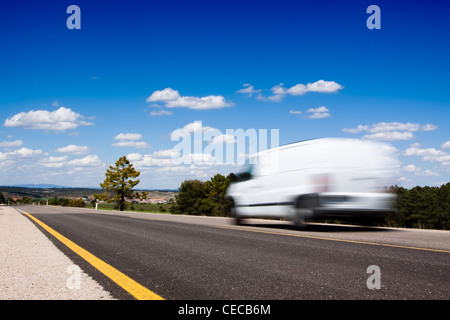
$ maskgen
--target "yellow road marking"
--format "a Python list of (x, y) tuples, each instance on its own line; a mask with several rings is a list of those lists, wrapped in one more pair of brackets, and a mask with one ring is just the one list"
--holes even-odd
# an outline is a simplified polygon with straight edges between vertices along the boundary
[(305, 235), (277, 232), (260, 230), (240, 228), (241, 227), (219, 226), (211, 226), (212, 227), (226, 229), (237, 230), (242, 231), (246, 231), (258, 233), (272, 234), (279, 235), (296, 237), (323, 240), (333, 241), (340, 242), (353, 243), (371, 245), (380, 246), (401, 248), (417, 250), (439, 252), (450, 253), (450, 251), (446, 250), (426, 248), (407, 246), (398, 245), (392, 244), (386, 244), (380, 243), (351, 240), (332, 238)]
[(163, 300), (165, 299), (143, 286), (110, 265), (103, 261), (54, 230), (27, 212), (21, 211), (55, 237), (69, 248), (80, 256), (101, 272), (108, 277), (138, 300)]

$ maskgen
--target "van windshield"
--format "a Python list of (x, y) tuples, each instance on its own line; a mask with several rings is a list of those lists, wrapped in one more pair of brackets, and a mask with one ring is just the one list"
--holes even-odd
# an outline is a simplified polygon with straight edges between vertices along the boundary
[(252, 178), (253, 174), (254, 165), (252, 164), (248, 164), (243, 171), (238, 173), (237, 175), (238, 177), (238, 181), (244, 181), (248, 180)]

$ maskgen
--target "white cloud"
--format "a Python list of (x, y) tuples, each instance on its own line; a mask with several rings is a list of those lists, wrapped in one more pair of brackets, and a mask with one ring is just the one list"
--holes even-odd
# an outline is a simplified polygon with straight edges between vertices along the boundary
[(446, 153), (440, 150), (433, 148), (422, 149), (417, 147), (411, 147), (407, 149), (406, 149), (404, 153), (404, 155), (409, 156), (437, 156), (446, 155)]
[[(150, 181), (157, 184), (159, 188), (169, 187), (172, 188), (179, 185), (184, 179), (208, 179), (218, 173), (226, 175), (232, 172), (237, 172), (242, 169), (235, 166), (218, 164), (214, 163), (213, 158), (210, 154), (188, 154), (182, 157), (180, 156), (180, 152), (176, 150), (159, 150), (152, 154), (142, 155), (133, 155), (137, 160), (133, 160), (133, 164), (137, 170), (141, 171), (141, 181)], [(172, 154), (176, 154), (175, 159), (172, 158)]]
[(363, 138), (373, 140), (393, 141), (396, 140), (409, 140), (414, 138), (414, 132), (421, 131), (428, 131), (435, 130), (437, 126), (430, 124), (422, 125), (415, 123), (385, 122), (382, 122), (371, 125), (359, 125), (355, 128), (345, 128), (341, 131), (353, 134), (364, 132), (371, 133), (363, 136)]
[(210, 144), (232, 144), (236, 143), (236, 139), (235, 136), (227, 134), (222, 134), (217, 136), (216, 136), (211, 140)]
[(413, 164), (410, 164), (402, 168), (402, 170), (411, 174), (413, 174), (416, 176), (439, 176), (439, 174), (429, 169), (423, 170), (422, 172), (421, 168)]
[(178, 164), (173, 162), (171, 158), (169, 157), (161, 157), (149, 154), (147, 154), (142, 156), (137, 160), (135, 160), (133, 164), (138, 168), (157, 167), (163, 167), (168, 166), (170, 167), (180, 165)]
[(311, 108), (306, 111), (309, 113), (311, 113), (312, 114), (308, 116), (308, 118), (313, 119), (318, 119), (323, 118), (330, 117), (330, 115), (329, 111), (326, 107), (322, 106), (323, 107), (315, 108)]
[(225, 101), (225, 97), (218, 95), (216, 96), (212, 95), (203, 97), (183, 96), (176, 100), (169, 101), (166, 103), (166, 107), (170, 108), (183, 107), (191, 109), (203, 110), (210, 109), (218, 109), (226, 107), (232, 105)]
[(435, 162), (439, 162), (444, 164), (444, 162), (446, 166), (447, 165), (446, 163), (450, 161), (450, 155), (448, 154), (443, 154), (445, 155), (433, 156), (434, 155), (429, 156), (425, 156), (421, 159), (424, 161)]
[(409, 123), (404, 123), (392, 122), (388, 123), (384, 122), (383, 122), (372, 125), (372, 126), (368, 131), (372, 133), (391, 131), (404, 131), (415, 132), (419, 130), (420, 129), (420, 125), (419, 124)]
[(308, 92), (308, 85), (312, 85), (310, 84), (306, 85), (306, 86), (303, 84), (298, 84), (288, 89), (284, 89), (281, 84), (278, 86), (274, 87), (272, 91), (274, 95), (278, 95), (289, 94), (294, 96), (306, 94), (304, 93)]
[(150, 114), (152, 116), (157, 116), (172, 115), (173, 113), (173, 112), (166, 110), (160, 110), (158, 111), (151, 111)]
[(398, 156), (399, 154), (399, 150), (395, 147), (389, 144), (384, 144), (381, 146), (384, 151), (393, 155)]
[(12, 159), (25, 158), (30, 158), (42, 155), (44, 151), (40, 150), (35, 150), (23, 147), (20, 149), (9, 152), (5, 152), (5, 153), (0, 152), (0, 160)]
[(271, 96), (270, 96), (266, 98), (264, 96), (260, 95), (258, 99), (264, 101), (266, 101), (279, 102), (286, 96), (283, 94), (276, 94)]
[(450, 149), (450, 141), (447, 141), (441, 145), (441, 148), (444, 149)]
[(112, 146), (121, 147), (126, 147), (141, 148), (143, 149), (152, 147), (147, 143), (142, 141), (123, 140), (112, 144)]
[(103, 164), (97, 155), (88, 155), (83, 158), (72, 160), (66, 163), (71, 166), (85, 167), (98, 166), (103, 165)]
[(413, 164), (410, 164), (404, 167), (403, 168), (404, 171), (409, 172), (411, 173), (420, 171), (420, 168)]
[(153, 153), (153, 157), (157, 159), (170, 159), (174, 156), (180, 155), (179, 154), (179, 152), (175, 150), (171, 149), (167, 149), (165, 150), (160, 150), (156, 151)]
[(26, 148), (22, 148), (11, 152), (0, 153), (0, 159), (4, 170), (0, 170), (0, 179), (3, 183), (8, 184), (37, 183), (48, 183), (72, 186), (89, 187), (98, 186), (98, 183), (104, 179), (105, 166), (96, 155), (90, 155), (80, 159), (69, 159), (68, 155), (52, 156), (47, 152)]
[[(133, 165), (140, 170), (142, 169), (155, 168), (166, 168), (169, 172), (173, 170), (180, 170), (184, 171), (190, 169), (194, 169), (202, 171), (207, 170), (212, 167), (216, 167), (219, 165), (223, 165), (223, 163), (215, 164), (212, 154), (202, 153), (191, 153), (181, 156), (179, 152), (174, 150), (161, 150), (152, 154), (140, 155), (138, 156), (133, 154), (132, 157), (134, 157)], [(175, 154), (175, 159), (171, 157)]]
[[(315, 108), (311, 108), (306, 111), (308, 113), (307, 118), (312, 119), (318, 119), (323, 118), (330, 117), (330, 115), (329, 111), (326, 107), (322, 106), (322, 107)], [(289, 112), (289, 114), (301, 115), (302, 113), (302, 111), (296, 110), (292, 110), (292, 108)]]
[(293, 86), (289, 88), (285, 88), (283, 82), (271, 88), (272, 95), (266, 98), (262, 95), (258, 95), (257, 98), (261, 100), (267, 100), (275, 102), (281, 101), (286, 95), (297, 96), (306, 94), (308, 92), (331, 93), (335, 93), (344, 88), (343, 86), (333, 81), (320, 80), (313, 83), (309, 83), (305, 85), (300, 83)]
[(211, 95), (203, 97), (185, 96), (180, 96), (179, 92), (171, 88), (167, 88), (162, 90), (158, 90), (154, 92), (147, 98), (146, 102), (164, 102), (167, 108), (184, 108), (200, 110), (214, 109), (218, 109), (234, 105), (230, 102), (227, 102), (223, 96), (219, 95)]
[(68, 108), (61, 107), (54, 111), (39, 110), (19, 113), (10, 118), (6, 119), (4, 126), (9, 127), (19, 127), (29, 129), (43, 130), (60, 131), (73, 130), (80, 126), (92, 125), (93, 123), (82, 120), (84, 117)]
[(244, 88), (241, 89), (236, 92), (238, 93), (242, 93), (247, 94), (247, 97), (251, 97), (253, 94), (257, 94), (261, 92), (263, 90), (259, 89), (256, 90), (253, 85), (248, 84), (244, 84)]
[(447, 153), (441, 150), (438, 150), (434, 148), (425, 148), (411, 147), (407, 149), (406, 149), (404, 153), (405, 156), (418, 156), (422, 157), (422, 161), (433, 162), (437, 162), (444, 166), (447, 166), (450, 161), (450, 154)]
[(18, 147), (24, 144), (22, 140), (16, 140), (14, 141), (8, 141), (0, 142), (0, 148), (7, 148), (14, 147)]
[(119, 141), (112, 144), (112, 146), (121, 147), (128, 147), (144, 149), (152, 147), (149, 144), (143, 141), (138, 141), (143, 138), (141, 134), (137, 133), (119, 133), (114, 139)]
[(204, 134), (210, 131), (217, 130), (217, 129), (207, 126), (203, 126), (202, 122), (200, 121), (196, 121), (189, 123), (182, 128), (181, 128), (174, 130), (172, 134), (174, 134), (180, 136), (187, 136), (192, 134), (195, 132), (202, 133)]
[(86, 146), (68, 145), (68, 146), (60, 148), (59, 148), (55, 151), (58, 153), (77, 154), (76, 155), (86, 154), (89, 150), (90, 149)]
[(23, 147), (23, 148), (17, 150), (4, 152), (0, 152), (0, 158), (2, 170), (0, 170), (0, 180), (6, 183), (6, 178), (11, 179), (17, 179), (17, 177), (23, 176), (28, 178), (34, 176), (35, 171), (33, 170), (27, 174), (26, 172), (31, 168), (34, 169), (36, 168), (36, 163), (38, 163), (40, 158), (47, 154), (40, 150), (35, 150)]
[(429, 169), (425, 170), (422, 174), (422, 175), (429, 176), (439, 176), (439, 174), (431, 170), (427, 170)]
[(132, 161), (137, 161), (142, 159), (142, 155), (138, 153), (131, 153), (127, 155), (127, 158), (128, 160), (134, 162)]
[(143, 138), (141, 134), (137, 133), (120, 133), (113, 139), (118, 140), (141, 140)]
[(355, 128), (345, 128), (341, 131), (354, 134), (359, 133), (363, 131), (367, 131), (369, 130), (369, 126), (365, 125), (366, 126), (360, 125), (359, 125)]
[(308, 83), (306, 87), (306, 91), (309, 92), (314, 92), (331, 93), (336, 92), (339, 90), (343, 89), (343, 86), (333, 81), (329, 81), (319, 80), (319, 81), (312, 83)]
[(436, 130), (438, 127), (435, 125), (431, 124), (427, 124), (423, 126), (422, 125), (422, 130), (425, 131), (429, 131)]
[(364, 139), (374, 140), (387, 141), (405, 140), (409, 140), (414, 138), (414, 134), (411, 132), (406, 131), (406, 132), (393, 131), (390, 131), (386, 132), (379, 132), (363, 136)]
[(42, 150), (34, 150), (27, 148), (24, 147), (20, 149), (12, 152), (9, 154), (16, 155), (23, 157), (33, 157), (37, 155), (41, 155), (43, 153)]
[(179, 92), (176, 90), (171, 89), (173, 88), (168, 88), (161, 90), (157, 90), (150, 95), (146, 100), (148, 102), (169, 101), (176, 100), (180, 98)]
[(64, 166), (65, 165), (65, 161), (67, 158), (67, 156), (55, 157), (51, 156), (51, 157), (41, 160), (39, 163), (45, 167), (50, 168), (60, 168)]

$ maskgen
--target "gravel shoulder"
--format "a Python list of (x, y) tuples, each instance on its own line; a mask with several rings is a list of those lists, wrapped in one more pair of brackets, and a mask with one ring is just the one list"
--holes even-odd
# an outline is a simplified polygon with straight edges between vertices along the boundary
[(0, 206), (0, 300), (111, 300), (115, 299), (104, 288), (80, 269), (65, 255), (30, 221), (15, 209), (7, 206)]

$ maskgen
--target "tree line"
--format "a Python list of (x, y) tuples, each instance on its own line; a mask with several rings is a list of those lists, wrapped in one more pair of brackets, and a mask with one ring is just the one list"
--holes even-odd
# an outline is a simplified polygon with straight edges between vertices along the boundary
[(19, 200), (15, 200), (11, 198), (5, 198), (3, 194), (0, 191), (0, 204), (32, 204), (47, 205), (45, 204), (57, 206), (74, 207), (84, 207), (87, 205), (82, 198), (68, 199), (70, 198), (57, 198), (55, 197), (46, 199), (44, 198), (32, 198), (26, 196)]
[(450, 182), (439, 187), (419, 186), (409, 189), (396, 186), (392, 186), (387, 190), (397, 195), (395, 207), (396, 210), (387, 216), (385, 220), (385, 226), (417, 228), (425, 228), (450, 230)]

